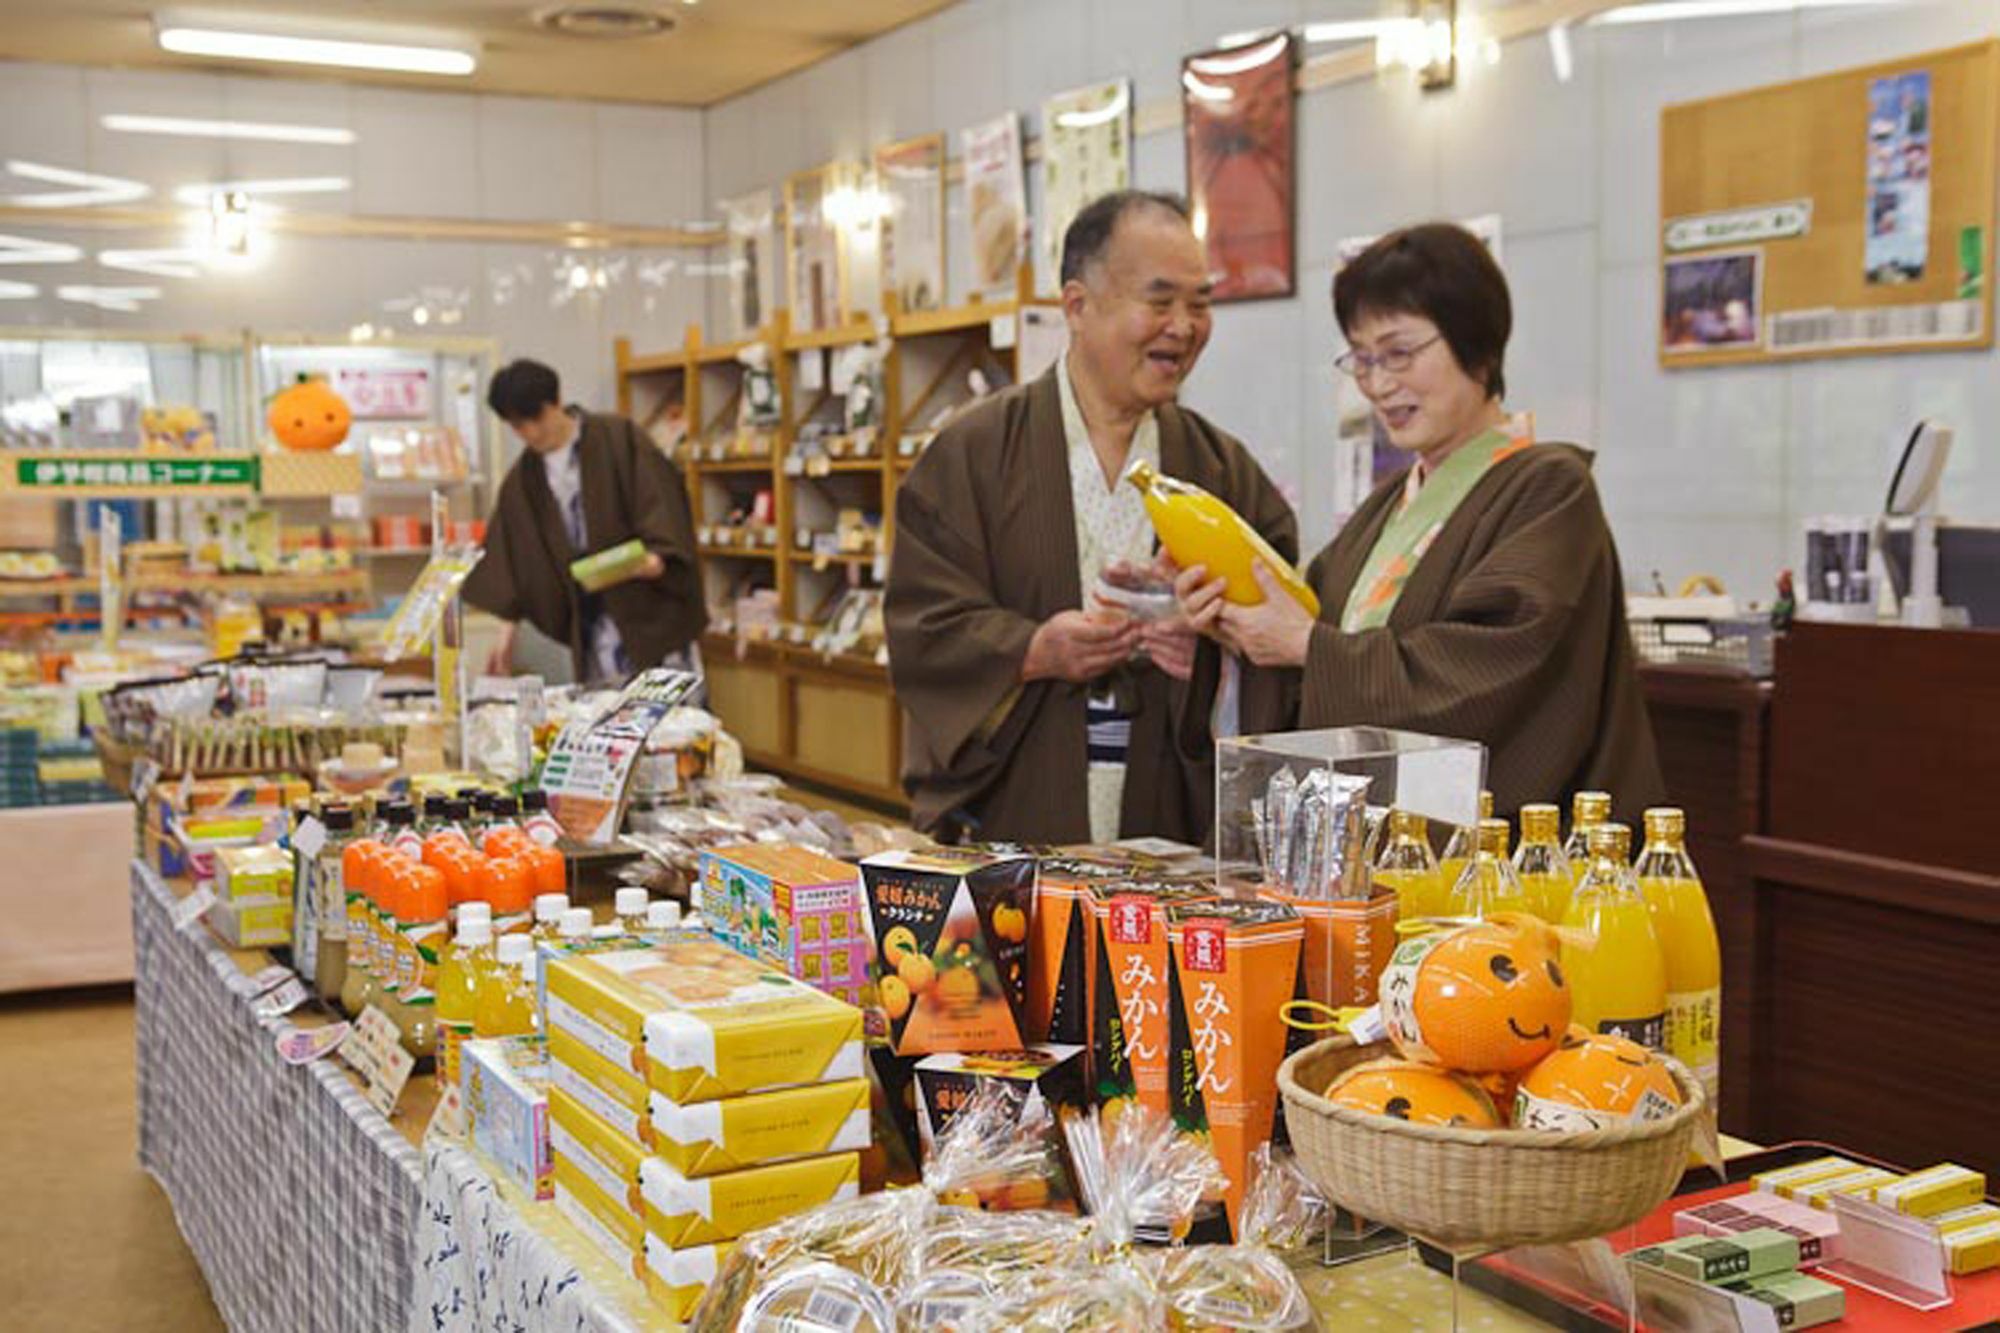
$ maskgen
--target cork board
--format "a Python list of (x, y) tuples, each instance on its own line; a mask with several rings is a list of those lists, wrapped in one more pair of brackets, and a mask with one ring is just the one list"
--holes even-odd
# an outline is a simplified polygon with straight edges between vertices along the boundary
[(1662, 114), (1659, 362), (1667, 369), (1992, 346), (1996, 140), (2000, 138), (2000, 41), (1989, 41), (1667, 108)]

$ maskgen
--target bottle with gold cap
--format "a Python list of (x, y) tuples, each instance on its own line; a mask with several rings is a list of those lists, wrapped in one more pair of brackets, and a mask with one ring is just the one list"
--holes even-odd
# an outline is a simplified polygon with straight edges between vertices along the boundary
[(1598, 791), (1579, 791), (1573, 795), (1571, 831), (1563, 847), (1565, 857), (1570, 867), (1573, 886), (1580, 883), (1591, 863), (1588, 839), (1590, 829), (1609, 820), (1612, 814), (1613, 802), (1609, 793)]
[(1721, 972), (1719, 945), (1705, 890), (1685, 846), (1685, 815), (1679, 808), (1661, 807), (1645, 811), (1646, 844), (1636, 867), (1637, 883), (1649, 909), (1665, 962), (1667, 992), (1665, 1051), (1687, 1066), (1714, 1096), (1718, 1087)]
[(1226, 600), (1239, 605), (1257, 605), (1264, 596), (1253, 575), (1253, 565), (1261, 561), (1276, 583), (1316, 618), (1320, 611), (1317, 595), (1298, 573), (1249, 523), (1220, 499), (1197, 486), (1162, 474), (1151, 463), (1136, 459), (1123, 478), (1140, 492), (1162, 546), (1182, 569), (1203, 565), (1211, 576), (1227, 579)]
[(1667, 990), (1665, 960), (1646, 904), (1629, 868), (1630, 828), (1608, 820), (1593, 827), (1589, 834), (1590, 865), (1571, 900), (1563, 925), (1594, 935), (1594, 946), (1564, 942), (1561, 959), (1572, 997), (1572, 1021), (1595, 1033), (1616, 1033), (1657, 1051), (1663, 1047)]
[(1448, 908), (1449, 916), (1484, 918), (1498, 912), (1532, 913), (1533, 907), (1508, 858), (1509, 826), (1505, 820), (1484, 818), (1476, 829), (1477, 842), (1473, 855), (1451, 890)]
[(1390, 812), (1387, 843), (1381, 850), (1372, 871), (1375, 885), (1393, 890), (1398, 896), (1398, 919), (1407, 921), (1444, 915), (1446, 909), (1447, 887), (1442, 881), (1429, 843), (1426, 817), (1400, 809)]
[(1560, 924), (1566, 912), (1574, 883), (1570, 868), (1560, 843), (1560, 809), (1557, 805), (1536, 803), (1522, 806), (1520, 813), (1522, 839), (1514, 854), (1513, 865), (1536, 915), (1553, 924)]
[[(1477, 843), (1477, 825), (1460, 825), (1454, 827), (1439, 861), (1440, 881), (1447, 895), (1455, 887), (1467, 864), (1473, 858)], [(1483, 790), (1478, 795), (1479, 820), (1493, 818), (1493, 797), (1491, 792)]]

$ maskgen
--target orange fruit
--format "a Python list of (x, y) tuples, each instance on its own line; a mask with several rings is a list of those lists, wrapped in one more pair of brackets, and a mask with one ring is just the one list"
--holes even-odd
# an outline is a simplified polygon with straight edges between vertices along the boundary
[(922, 994), (929, 990), (937, 979), (937, 972), (931, 961), (919, 953), (911, 952), (903, 955), (895, 970), (895, 975), (908, 989), (912, 994)]
[(909, 1011), (912, 998), (910, 988), (897, 974), (884, 977), (879, 984), (878, 991), (882, 1007), (889, 1018), (893, 1020), (902, 1018)]

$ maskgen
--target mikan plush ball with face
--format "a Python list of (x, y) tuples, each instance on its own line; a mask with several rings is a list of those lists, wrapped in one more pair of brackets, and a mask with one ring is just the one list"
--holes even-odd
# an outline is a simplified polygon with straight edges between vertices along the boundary
[(1515, 1117), (1516, 1127), (1571, 1132), (1601, 1129), (1624, 1123), (1666, 1118), (1683, 1104), (1683, 1097), (1669, 1069), (1654, 1053), (1627, 1038), (1613, 1034), (1593, 1034), (1572, 1025), (1557, 1050), (1542, 1060), (1522, 1079), (1516, 1098)]
[(1378, 1060), (1350, 1069), (1334, 1081), (1326, 1095), (1336, 1105), (1419, 1124), (1466, 1128), (1500, 1128), (1503, 1123), (1485, 1092), (1471, 1080), (1433, 1067), (1401, 1060)]
[(302, 380), (272, 397), (267, 417), (268, 424), (280, 444), (295, 451), (320, 452), (334, 449), (345, 440), (352, 422), (352, 413), (346, 401), (321, 379)]
[(1571, 1017), (1571, 997), (1559, 963), (1559, 944), (1552, 927), (1529, 916), (1504, 913), (1462, 928), (1405, 939), (1393, 956), (1381, 982), (1383, 1016), (1391, 1039), (1406, 1058), (1474, 1074), (1503, 1073), (1529, 1068), (1555, 1049)]

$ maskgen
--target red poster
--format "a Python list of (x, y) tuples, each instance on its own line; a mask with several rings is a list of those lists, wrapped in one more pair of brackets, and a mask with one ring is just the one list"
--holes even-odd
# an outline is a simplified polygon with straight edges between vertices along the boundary
[(1205, 241), (1219, 301), (1291, 296), (1295, 288), (1294, 204), (1296, 177), (1293, 75), (1296, 42), (1288, 32), (1247, 46), (1189, 57), (1182, 64), (1188, 192), (1195, 230)]

